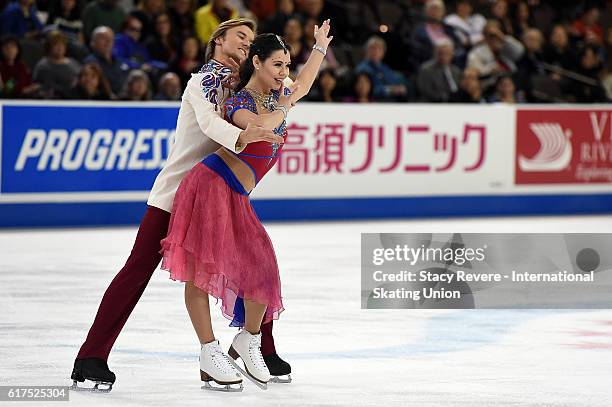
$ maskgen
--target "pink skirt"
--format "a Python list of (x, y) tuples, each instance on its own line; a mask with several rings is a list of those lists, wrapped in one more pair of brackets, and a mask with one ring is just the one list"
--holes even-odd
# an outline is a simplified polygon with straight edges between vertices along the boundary
[(182, 181), (175, 196), (168, 234), (161, 242), (162, 269), (170, 271), (170, 279), (184, 282), (191, 281), (200, 289), (221, 301), (222, 314), (231, 321), (234, 317), (234, 305), (238, 297), (267, 305), (264, 324), (278, 318), (283, 309), (278, 266), (271, 240), (257, 216), (248, 197), (232, 190), (221, 176), (200, 162), (195, 165)]

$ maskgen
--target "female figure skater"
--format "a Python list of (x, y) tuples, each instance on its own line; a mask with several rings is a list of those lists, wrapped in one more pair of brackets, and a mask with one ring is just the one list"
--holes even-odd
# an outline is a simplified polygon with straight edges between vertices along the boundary
[[(249, 378), (264, 389), (271, 376), (261, 354), (261, 323), (277, 319), (283, 309), (278, 268), (273, 247), (248, 198), (249, 193), (278, 160), (282, 143), (256, 142), (247, 145), (239, 154), (222, 147), (194, 166), (181, 183), (175, 196), (168, 235), (161, 243), (163, 259), (161, 268), (170, 271), (170, 278), (185, 282), (185, 295), (188, 312), (201, 344), (200, 373), (207, 389), (242, 390), (242, 377), (215, 337), (211, 325), (208, 295), (221, 299), (223, 316), (234, 320), (233, 325), (244, 325), (244, 329), (235, 336), (228, 354), (234, 359), (241, 358)], [(225, 119), (244, 129), (249, 123), (269, 129), (286, 138), (286, 116), (291, 107), (310, 90), (332, 37), (328, 37), (330, 24), (328, 19), (319, 27), (315, 26), (316, 43), (305, 66), (289, 89), (282, 86), (289, 73), (290, 56), (288, 47), (280, 36), (272, 34), (263, 34), (256, 37), (250, 48), (249, 55), (240, 72), (240, 82), (234, 95), (225, 101)], [(234, 310), (242, 307), (243, 302), (245, 315), (234, 315)], [(210, 386), (210, 380), (226, 387), (222, 388)], [(231, 384), (240, 384), (239, 388), (231, 388)]]

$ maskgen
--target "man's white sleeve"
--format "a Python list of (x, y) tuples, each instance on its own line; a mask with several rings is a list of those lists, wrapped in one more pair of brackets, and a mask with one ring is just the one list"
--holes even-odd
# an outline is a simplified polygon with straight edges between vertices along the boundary
[(215, 109), (215, 105), (206, 98), (204, 90), (200, 88), (198, 81), (189, 81), (187, 88), (189, 101), (194, 110), (198, 125), (205, 135), (233, 152), (238, 153), (246, 147), (246, 144), (238, 143), (238, 139), (241, 129), (229, 123), (221, 117)]

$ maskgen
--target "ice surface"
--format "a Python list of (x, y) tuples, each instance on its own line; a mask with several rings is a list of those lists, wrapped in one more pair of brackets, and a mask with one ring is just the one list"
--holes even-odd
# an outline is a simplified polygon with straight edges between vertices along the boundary
[[(512, 218), (369, 222), (266, 224), (278, 255), (286, 309), (274, 329), (278, 353), (293, 365), (293, 384), (272, 384), (264, 392), (246, 382), (244, 393), (222, 394), (200, 390), (198, 363), (199, 346), (183, 304), (182, 284), (170, 281), (165, 271), (157, 271), (114, 347), (108, 362), (119, 378), (111, 394), (70, 393), (70, 405), (97, 406), (388, 406), (612, 406), (612, 310), (577, 311), (475, 310), (453, 311), (417, 310), (360, 310), (360, 232), (612, 232), (612, 216), (553, 218)], [(130, 252), (136, 228), (0, 231), (0, 385), (69, 385), (73, 360), (94, 316), (104, 290)], [(235, 332), (213, 307), (215, 331), (223, 346), (228, 347)], [(18, 404), (42, 406), (44, 402)]]

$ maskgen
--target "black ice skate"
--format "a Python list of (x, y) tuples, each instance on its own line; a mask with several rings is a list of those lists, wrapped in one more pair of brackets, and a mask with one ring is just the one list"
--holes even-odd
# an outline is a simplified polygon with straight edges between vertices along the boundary
[(276, 383), (291, 383), (291, 365), (279, 357), (277, 353), (272, 354), (263, 356), (265, 363), (268, 368), (272, 378), (270, 381)]
[[(73, 371), (71, 377), (73, 384), (69, 390), (107, 393), (112, 390), (112, 386), (116, 379), (115, 374), (109, 370), (107, 363), (105, 360), (98, 358), (92, 358), (78, 359), (75, 360)], [(80, 387), (76, 384), (84, 381), (88, 380), (94, 383), (94, 387)]]

